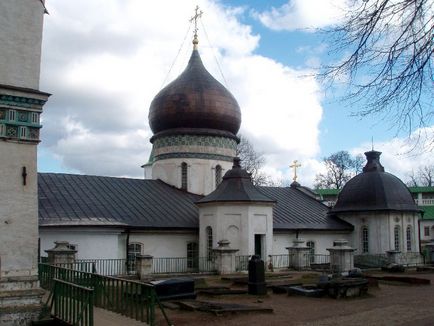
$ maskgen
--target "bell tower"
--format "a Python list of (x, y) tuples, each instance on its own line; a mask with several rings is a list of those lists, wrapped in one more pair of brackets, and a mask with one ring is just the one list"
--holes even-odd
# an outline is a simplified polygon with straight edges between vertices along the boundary
[(38, 205), (37, 182), (37, 146), (40, 140), (39, 133), (41, 127), (40, 118), (43, 106), (50, 95), (39, 90), (39, 86), (43, 17), (46, 11), (43, 0), (16, 0), (12, 1), (0, 1), (0, 70), (0, 244), (0, 325), (26, 325), (39, 316), (41, 293), (38, 282)]

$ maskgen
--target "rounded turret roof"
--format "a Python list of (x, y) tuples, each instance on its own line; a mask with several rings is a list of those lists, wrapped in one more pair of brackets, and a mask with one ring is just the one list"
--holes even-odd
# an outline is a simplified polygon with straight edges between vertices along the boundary
[(392, 174), (385, 172), (379, 160), (381, 152), (375, 151), (370, 151), (365, 153), (367, 159), (367, 163), (362, 173), (349, 180), (340, 192), (336, 203), (330, 212), (352, 212), (393, 210), (394, 211), (412, 211), (416, 212), (420, 211), (413, 198), (409, 190), (401, 180)]
[(190, 131), (198, 130), (212, 132), (228, 133), (233, 136), (237, 135), (241, 122), (241, 112), (238, 104), (233, 95), (206, 70), (202, 62), (197, 49), (194, 49), (186, 68), (180, 76), (164, 88), (156, 95), (151, 104), (148, 117), (150, 126), (154, 134), (171, 130), (178, 130)]

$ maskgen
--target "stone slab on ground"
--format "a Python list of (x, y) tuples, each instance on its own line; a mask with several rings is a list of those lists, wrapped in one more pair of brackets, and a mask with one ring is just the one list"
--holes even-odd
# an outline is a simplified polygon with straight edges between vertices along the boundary
[(254, 312), (259, 312), (272, 313), (274, 309), (267, 307), (260, 307), (251, 305), (232, 303), (215, 302), (203, 301), (181, 301), (177, 303), (183, 309), (194, 311), (212, 312), (216, 315), (220, 315), (226, 313)]
[(100, 308), (94, 307), (94, 326), (118, 326), (125, 325), (132, 326), (141, 326), (148, 325), (147, 323), (134, 320), (134, 319)]

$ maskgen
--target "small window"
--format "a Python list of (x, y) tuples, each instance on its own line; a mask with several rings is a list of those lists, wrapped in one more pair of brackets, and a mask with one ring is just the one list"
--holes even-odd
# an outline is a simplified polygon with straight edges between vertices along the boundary
[(309, 259), (311, 263), (314, 263), (315, 261), (315, 242), (313, 241), (307, 241), (306, 245), (309, 249)]
[(369, 251), (369, 231), (367, 226), (364, 226), (362, 229), (361, 235), (362, 249), (362, 253), (368, 253)]
[(129, 245), (128, 243), (128, 248), (127, 252), (128, 252), (127, 256), (127, 260), (128, 272), (134, 272), (136, 268), (136, 258), (137, 256), (142, 254), (142, 244), (138, 243), (130, 243)]
[(216, 187), (221, 183), (222, 179), (222, 167), (219, 165), (218, 164), (215, 168), (215, 183)]
[(187, 190), (188, 178), (188, 168), (187, 163), (183, 162), (181, 165), (181, 189), (186, 190)]
[(430, 228), (427, 226), (425, 226), (424, 229), (424, 236), (430, 236)]
[(9, 120), (11, 121), (15, 121), (16, 119), (16, 111), (14, 110), (9, 110)]
[(32, 114), (32, 123), (35, 124), (39, 124), (39, 114), (34, 112)]
[(212, 250), (213, 246), (213, 237), (212, 228), (209, 226), (207, 227), (206, 228), (207, 254), (207, 258), (209, 261), (212, 260), (213, 254)]
[(400, 251), (400, 225), (399, 227), (398, 225), (394, 227), (394, 244), (395, 248), (393, 248), (397, 251)]
[(187, 244), (187, 268), (194, 269), (198, 268), (198, 243), (196, 242), (190, 242), (188, 243)]
[(407, 251), (411, 251), (412, 249), (412, 231), (411, 226), (407, 226), (406, 231), (406, 247)]
[(25, 139), (27, 136), (27, 128), (25, 127), (20, 127), (19, 136), (20, 138)]

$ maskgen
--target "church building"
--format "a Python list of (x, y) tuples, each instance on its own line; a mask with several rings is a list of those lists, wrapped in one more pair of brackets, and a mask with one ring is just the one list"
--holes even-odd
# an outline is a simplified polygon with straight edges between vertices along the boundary
[(234, 96), (207, 71), (202, 62), (198, 48), (198, 40), (196, 32), (193, 41), (193, 50), (187, 66), (181, 75), (160, 91), (150, 104), (149, 123), (154, 135), (150, 139), (153, 146), (149, 161), (143, 165), (145, 179), (136, 179), (45, 173), (39, 173), (39, 217), (41, 253), (53, 247), (55, 241), (68, 241), (81, 259), (110, 258), (122, 258), (142, 254), (158, 257), (208, 257), (220, 240), (228, 240), (231, 248), (238, 250), (237, 255), (259, 254), (264, 260), (270, 255), (285, 254), (295, 239), (304, 239), (312, 253), (326, 254), (336, 239), (348, 240), (358, 254), (375, 254), (397, 249), (404, 251), (418, 251), (417, 221), (419, 212), (406, 187), (399, 179), (385, 172), (379, 162), (379, 152), (366, 152), (368, 162), (363, 173), (351, 180), (341, 193), (336, 206), (331, 210), (317, 199), (315, 194), (295, 181), (290, 187), (262, 187), (254, 186), (248, 173), (242, 169), (235, 155), (239, 140), (237, 136), (242, 120), (240, 108)]

